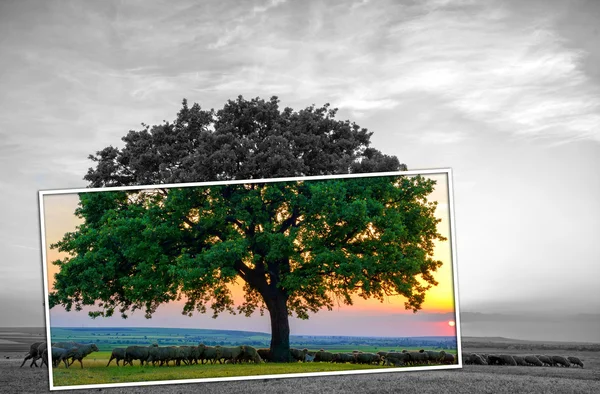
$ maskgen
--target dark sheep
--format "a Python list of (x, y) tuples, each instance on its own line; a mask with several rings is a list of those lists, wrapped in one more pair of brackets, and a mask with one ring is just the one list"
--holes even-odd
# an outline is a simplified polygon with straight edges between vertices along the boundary
[(76, 360), (80, 362), (81, 368), (83, 368), (83, 364), (82, 361), (86, 356), (95, 351), (99, 351), (99, 350), (96, 344), (89, 344), (76, 347), (67, 350), (66, 358), (71, 358), (69, 365), (72, 365)]
[(31, 345), (30, 344), (30, 349), (28, 353), (22, 363), (20, 367), (24, 365), (26, 361), (33, 358), (32, 362), (30, 365), (31, 368), (35, 363), (36, 368), (38, 366), (36, 362), (36, 358), (38, 354), (38, 346), (42, 344), (44, 342), (36, 342)]
[(513, 357), (510, 355), (501, 354), (499, 355), (488, 355), (488, 364), (491, 365), (502, 365), (517, 366), (517, 364)]
[[(320, 351), (315, 353), (315, 357), (314, 361), (317, 362), (332, 362), (333, 360), (333, 353), (325, 351)], [(362, 353), (358, 353), (356, 354), (360, 354)]]
[(570, 367), (570, 363), (569, 360), (562, 356), (561, 356), (553, 355), (555, 356), (551, 356), (551, 358), (554, 362), (556, 365), (560, 365), (564, 367)]
[(255, 363), (255, 364), (259, 364), (262, 363), (262, 359), (257, 351), (258, 350), (253, 347), (248, 345), (244, 345), (243, 347), (242, 345), (243, 351), (242, 359), (246, 361), (251, 361)]
[(372, 364), (379, 365), (379, 364), (381, 360), (381, 356), (377, 354), (371, 353), (357, 353), (355, 356), (356, 363), (361, 364)]
[(420, 364), (427, 364), (429, 360), (429, 355), (423, 351), (418, 351), (420, 352), (409, 352), (405, 353), (408, 354), (410, 358), (410, 363), (414, 365)]
[(579, 366), (582, 368), (584, 368), (584, 364), (583, 364), (582, 360), (577, 357), (572, 356), (568, 356), (567, 358), (571, 364)]
[(292, 359), (291, 360), (304, 362), (306, 358), (306, 354), (308, 354), (308, 349), (302, 349), (302, 350), (294, 348), (290, 348), (290, 355)]
[(525, 361), (524, 357), (518, 355), (514, 355), (512, 356), (515, 361), (517, 365), (522, 366), (527, 366), (527, 362)]
[(257, 349), (257, 352), (260, 356), (265, 362), (269, 362), (273, 360), (272, 359), (270, 349), (266, 348), (261, 348)]
[(548, 356), (544, 355), (534, 355), (545, 365), (552, 366), (554, 365), (554, 361)]
[(139, 360), (142, 367), (146, 361), (148, 364), (149, 354), (149, 346), (142, 346), (134, 345), (132, 346), (128, 346), (125, 350), (125, 358), (126, 362), (133, 366), (133, 360)]
[(410, 362), (411, 361), (410, 357), (411, 356), (407, 353), (387, 352), (383, 357), (385, 361), (385, 365), (391, 365), (395, 366), (404, 365)]
[[(66, 358), (68, 352), (67, 349), (52, 347), (51, 348), (51, 354), (52, 364), (56, 369), (62, 360), (66, 368), (70, 367), (69, 366), (69, 365)], [(48, 354), (47, 348), (44, 353), (45, 353), (44, 357), (42, 358), (47, 358), (47, 352)]]
[(335, 353), (332, 362), (337, 363), (349, 363), (347, 362), (354, 363), (355, 361), (355, 355), (359, 353), (351, 354), (353, 353)]
[(223, 359), (224, 360), (231, 360), (232, 363), (237, 363), (239, 358), (243, 355), (243, 351), (244, 351), (242, 346), (230, 347), (226, 347), (216, 346), (216, 358), (219, 360)]
[(523, 357), (524, 360), (527, 365), (539, 366), (543, 366), (544, 365), (536, 356), (532, 355), (527, 355)]
[[(452, 354), (448, 353), (447, 352), (443, 361), (444, 364), (446, 364), (450, 365), (455, 364), (455, 356)], [(482, 360), (483, 362), (483, 359)]]
[(119, 366), (119, 361), (123, 360), (123, 365), (126, 365), (127, 361), (126, 360), (126, 349), (124, 348), (114, 348), (112, 351), (109, 361), (107, 364), (107, 368), (109, 366), (113, 359), (117, 361), (116, 362), (117, 366)]
[(441, 363), (443, 359), (444, 360), (446, 353), (445, 351), (438, 351), (440, 352), (432, 351), (426, 351), (424, 352), (428, 354), (430, 364), (431, 363)]
[(43, 342), (39, 345), (38, 346), (37, 351), (37, 355), (33, 358), (33, 362), (37, 361), (39, 358), (41, 361), (40, 367), (41, 367), (45, 364), (47, 366), (48, 366), (47, 353), (47, 342)]
[(199, 360), (200, 358), (203, 365), (204, 363), (205, 359), (208, 364), (209, 360), (213, 365), (217, 360), (220, 364), (221, 362), (222, 361), (217, 359), (216, 347), (208, 346), (207, 346), (202, 343), (198, 345), (199, 353)]

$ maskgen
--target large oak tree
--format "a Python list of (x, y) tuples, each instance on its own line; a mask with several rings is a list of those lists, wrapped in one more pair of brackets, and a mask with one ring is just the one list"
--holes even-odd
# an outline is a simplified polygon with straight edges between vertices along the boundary
[[(128, 312), (143, 309), (149, 319), (159, 305), (185, 297), (184, 315), (212, 308), (215, 317), (225, 311), (250, 315), (256, 311), (270, 313), (272, 334), (271, 351), (277, 361), (289, 360), (289, 315), (304, 319), (323, 308), (332, 309), (336, 301), (352, 305), (352, 295), (383, 300), (386, 295), (402, 295), (407, 309), (420, 310), (427, 290), (437, 283), (432, 274), (442, 263), (433, 259), (434, 239), (443, 240), (436, 227), (435, 202), (426, 201), (435, 183), (420, 176), (371, 176), (355, 178), (284, 182), (266, 182), (209, 186), (81, 193), (77, 213), (84, 223), (53, 246), (70, 256), (53, 263), (60, 267), (50, 298), (50, 306), (63, 305), (68, 310), (96, 305), (90, 316), (112, 316), (117, 308), (124, 318)], [(335, 120), (336, 111), (327, 105), (294, 112), (290, 107), (280, 111), (276, 96), (269, 101), (239, 99), (227, 102), (222, 111), (203, 110), (196, 104), (189, 108), (185, 99), (176, 121), (128, 132), (123, 149), (108, 147), (89, 157), (98, 164), (85, 175), (91, 187), (153, 184), (389, 171), (407, 169), (396, 159), (369, 147), (371, 133), (351, 122)], [(244, 285), (245, 297), (243, 304), (235, 306), (228, 285), (239, 280)]]

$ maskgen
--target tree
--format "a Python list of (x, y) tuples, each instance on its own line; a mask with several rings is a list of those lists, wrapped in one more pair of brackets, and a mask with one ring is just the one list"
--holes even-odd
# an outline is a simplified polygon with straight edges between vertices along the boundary
[[(85, 222), (52, 247), (69, 254), (68, 258), (54, 262), (59, 267), (49, 305), (81, 310), (84, 305), (95, 305), (100, 309), (89, 313), (92, 317), (111, 316), (117, 308), (125, 319), (128, 312), (143, 308), (148, 319), (160, 304), (186, 297), (183, 314), (205, 313), (209, 304), (215, 317), (225, 311), (236, 312), (228, 285), (239, 279), (244, 284), (245, 300), (236, 310), (248, 316), (257, 311), (271, 315), (271, 352), (277, 361), (289, 360), (289, 316), (293, 314), (303, 319), (323, 308), (332, 309), (336, 300), (351, 306), (354, 293), (365, 298), (399, 294), (406, 298), (405, 308), (419, 311), (429, 288), (437, 283), (431, 274), (442, 264), (432, 258), (435, 239), (444, 240), (436, 230), (435, 203), (426, 201), (435, 183), (419, 176), (376, 177), (246, 184), (81, 193), (77, 214)], [(336, 110), (310, 107), (297, 113), (288, 108), (280, 112), (277, 99), (247, 101), (240, 97), (217, 112), (203, 110), (196, 104), (189, 109), (185, 100), (175, 122), (128, 132), (123, 150), (109, 147), (89, 157), (98, 164), (85, 175), (91, 187), (346, 173), (388, 171), (406, 168), (396, 159), (369, 147), (370, 133), (351, 122), (334, 120)]]

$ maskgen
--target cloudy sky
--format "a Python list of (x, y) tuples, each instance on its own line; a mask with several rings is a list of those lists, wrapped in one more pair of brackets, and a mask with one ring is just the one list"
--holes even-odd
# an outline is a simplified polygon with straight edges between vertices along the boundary
[[(82, 177), (92, 164), (86, 156), (108, 145), (122, 146), (120, 139), (129, 130), (174, 119), (184, 97), (206, 108), (221, 108), (227, 99), (279, 96), (282, 105), (296, 109), (327, 103), (340, 109), (338, 118), (352, 120), (374, 132), (372, 146), (398, 157), (412, 169), (453, 167), (461, 310), (486, 313), (537, 313), (573, 319), (576, 315), (600, 312), (599, 266), (600, 168), (600, 51), (599, 47), (600, 3), (595, 1), (434, 0), (430, 1), (200, 1), (128, 1), (10, 1), (0, 1), (0, 166), (1, 208), (0, 312), (13, 326), (43, 324), (41, 260), (37, 190), (86, 187)], [(499, 325), (492, 329), (464, 325), (465, 333), (501, 335)], [(600, 327), (600, 320), (588, 319), (586, 325)]]

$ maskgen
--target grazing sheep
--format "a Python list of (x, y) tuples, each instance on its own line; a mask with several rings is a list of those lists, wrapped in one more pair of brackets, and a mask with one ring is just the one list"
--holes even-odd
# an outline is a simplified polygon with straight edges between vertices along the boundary
[[(443, 363), (446, 364), (450, 365), (455, 364), (455, 357), (453, 354), (447, 353), (446, 353)], [(482, 357), (481, 360), (486, 364), (488, 363), (484, 361)]]
[(42, 344), (44, 342), (34, 342), (30, 347), (30, 349), (28, 353), (22, 363), (20, 367), (24, 365), (27, 360), (34, 358), (30, 366), (31, 367), (35, 364), (37, 368), (37, 365), (35, 357), (37, 357), (38, 351), (38, 346)]
[[(54, 368), (57, 368), (60, 363), (62, 360), (66, 368), (70, 367), (67, 361), (66, 357), (68, 352), (67, 349), (52, 347), (51, 348), (51, 354), (52, 364)], [(45, 354), (43, 358), (47, 358), (48, 351), (47, 348), (44, 352)]]
[(544, 365), (536, 356), (532, 355), (525, 355), (527, 356), (523, 356), (523, 358), (526, 364), (529, 365), (538, 366), (542, 366)]
[(113, 359), (117, 361), (116, 362), (117, 366), (119, 366), (119, 361), (123, 360), (123, 365), (126, 365), (127, 361), (126, 360), (126, 349), (124, 348), (114, 348), (112, 351), (109, 361), (107, 364), (107, 368), (109, 366)]
[(125, 358), (126, 362), (133, 366), (133, 360), (140, 360), (140, 365), (143, 366), (144, 362), (148, 363), (149, 355), (149, 346), (142, 346), (134, 345), (132, 346), (128, 346), (125, 350)]
[(385, 361), (384, 365), (391, 365), (395, 366), (404, 365), (410, 362), (410, 355), (407, 353), (403, 353), (389, 352), (384, 355), (383, 356)]
[(213, 365), (217, 360), (220, 364), (221, 362), (222, 361), (217, 359), (216, 347), (208, 346), (207, 346), (202, 343), (201, 342), (198, 346), (199, 352), (199, 358), (203, 364), (204, 364), (205, 359), (208, 364), (209, 360)]
[(180, 362), (181, 361), (183, 361), (185, 365), (190, 365), (193, 357), (193, 353), (192, 348), (191, 346), (179, 346), (179, 352), (181, 356)]
[(426, 351), (424, 352), (428, 354), (430, 364), (431, 363), (441, 363), (444, 358), (445, 358), (446, 352), (444, 351), (438, 351), (440, 352), (432, 351)]
[(242, 358), (247, 361), (251, 361), (255, 363), (255, 364), (259, 364), (262, 363), (262, 359), (257, 351), (254, 347), (246, 345), (242, 345), (243, 350), (243, 354)]
[(355, 356), (356, 363), (361, 364), (372, 364), (379, 365), (379, 364), (381, 360), (381, 356), (377, 354), (371, 353), (357, 353)]
[(501, 354), (499, 355), (488, 355), (488, 364), (491, 365), (502, 365), (517, 366), (517, 364), (513, 357), (510, 355)]
[(524, 357), (518, 355), (514, 355), (512, 356), (515, 361), (517, 365), (522, 366), (527, 366), (527, 362), (525, 361)]
[(290, 355), (292, 359), (292, 360), (304, 362), (306, 358), (306, 354), (308, 353), (308, 349), (302, 349), (302, 350), (294, 348), (290, 348)]
[(564, 367), (570, 367), (570, 363), (569, 360), (564, 357), (555, 355), (554, 356), (550, 356), (556, 365), (560, 365)]
[(226, 347), (216, 346), (216, 358), (219, 360), (223, 359), (224, 360), (230, 360), (234, 363), (237, 363), (240, 358), (243, 354), (244, 350), (242, 346), (230, 347)]
[(354, 363), (355, 361), (355, 355), (360, 353), (335, 353), (332, 362), (337, 363), (348, 363), (346, 362)]
[[(315, 353), (315, 356), (314, 361), (317, 362), (332, 362), (333, 360), (333, 353), (325, 351), (320, 351)], [(361, 353), (356, 353), (359, 354), (363, 354)]]
[(46, 353), (46, 357), (47, 357), (47, 346), (46, 342), (42, 342), (39, 346), (38, 344), (37, 353), (35, 357), (34, 357), (32, 362), (37, 366), (37, 365), (36, 361), (40, 359), (41, 359), (41, 362), (40, 367), (42, 367), (45, 363), (47, 367), (48, 365), (47, 358), (44, 357), (44, 353)]
[(420, 352), (409, 352), (405, 353), (408, 354), (410, 358), (410, 363), (414, 365), (421, 364), (427, 364), (429, 359), (429, 355), (423, 351), (418, 351)]
[(539, 360), (540, 361), (545, 365), (552, 366), (554, 365), (554, 361), (549, 357), (545, 355), (535, 355)]
[(577, 357), (572, 356), (568, 356), (567, 359), (574, 365), (581, 366), (579, 367), (584, 368), (584, 366), (582, 360)]
[(256, 350), (258, 351), (257, 352), (264, 361), (267, 362), (272, 361), (272, 359), (270, 349), (266, 348), (260, 348)]
[(71, 358), (71, 361), (69, 365), (72, 365), (76, 360), (80, 362), (81, 368), (83, 368), (83, 364), (82, 361), (86, 356), (95, 351), (99, 351), (99, 350), (96, 344), (88, 344), (77, 347), (72, 348), (67, 350), (67, 355), (66, 353), (65, 358)]
[(473, 353), (462, 353), (462, 355), (463, 363), (467, 365), (487, 365), (487, 361), (480, 355)]

